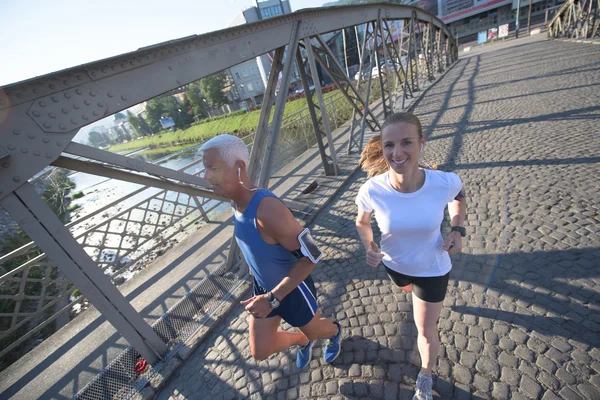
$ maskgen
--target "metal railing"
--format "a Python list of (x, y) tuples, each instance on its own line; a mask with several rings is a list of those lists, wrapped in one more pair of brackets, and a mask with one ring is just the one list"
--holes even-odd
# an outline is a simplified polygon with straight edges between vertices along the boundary
[(548, 25), (548, 37), (555, 39), (588, 40), (592, 41), (600, 39), (600, 0), (567, 0), (558, 10)]

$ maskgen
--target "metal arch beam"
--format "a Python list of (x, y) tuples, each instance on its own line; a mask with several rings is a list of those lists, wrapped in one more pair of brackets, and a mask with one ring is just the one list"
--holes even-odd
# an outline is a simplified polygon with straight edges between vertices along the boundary
[[(303, 20), (300, 36), (305, 37), (338, 30), (376, 20), (380, 9), (385, 9), (387, 19), (406, 19), (413, 15), (424, 21), (431, 19), (431, 15), (422, 10), (410, 6), (387, 4), (356, 5), (304, 10), (295, 13), (198, 36), (194, 36), (142, 49), (119, 56), (84, 65), (4, 87), (4, 93), (0, 95), (0, 109), (12, 116), (0, 129), (0, 141), (11, 156), (0, 177), (1, 199), (58, 158), (81, 127), (181, 86), (286, 45), (294, 25)], [(436, 25), (452, 38), (448, 29), (439, 19), (434, 18)], [(142, 78), (149, 84), (138, 85)]]
[[(325, 175), (330, 176), (337, 175), (337, 159), (334, 164), (333, 158), (328, 155), (326, 151), (326, 146), (323, 141), (323, 137), (326, 137), (328, 141), (327, 144), (330, 149), (330, 154), (335, 155), (334, 149), (329, 141), (329, 137), (331, 137), (331, 133), (327, 134), (321, 130), (319, 121), (316, 112), (314, 103), (312, 99), (312, 94), (310, 90), (310, 85), (299, 48), (296, 53), (296, 61), (304, 90), (306, 96), (307, 106), (312, 123), (325, 173)], [(313, 74), (312, 64), (314, 63), (314, 57), (309, 46), (305, 46), (307, 57), (310, 53), (309, 67), (311, 74), (312, 81), (314, 82), (315, 90), (320, 83), (318, 78), (318, 74)], [(309, 42), (310, 38), (304, 38), (303, 42)], [(323, 118), (323, 113), (320, 114)]]
[(286, 57), (282, 72), (278, 94), (275, 100), (275, 107), (267, 139), (264, 156), (263, 163), (258, 181), (258, 186), (263, 187), (268, 187), (272, 172), (273, 155), (281, 126), (283, 114), (290, 84), (290, 79), (294, 64), (295, 56), (299, 41), (301, 21), (296, 21), (290, 33), (289, 40), (286, 51)]
[[(366, 51), (366, 45), (368, 42), (368, 38), (372, 36), (372, 32), (369, 31), (369, 23), (365, 24), (362, 45), (362, 50), (359, 54), (359, 69), (358, 74), (359, 78), (356, 82), (356, 90), (359, 94), (361, 90), (361, 85), (364, 81), (364, 72), (363, 67), (368, 65), (368, 76), (365, 96), (364, 100), (367, 106), (369, 105), (370, 91), (372, 79), (372, 74), (373, 54), (374, 48), (372, 45), (367, 55)], [(352, 154), (355, 147), (359, 152), (362, 151), (362, 140), (366, 123), (366, 117), (368, 114), (365, 109), (361, 116), (359, 111), (354, 107), (350, 129), (348, 133), (348, 141), (347, 154)], [(355, 130), (359, 121), (361, 125), (357, 137), (355, 134)], [(361, 47), (358, 38), (358, 30), (356, 33), (357, 45), (360, 50)]]
[(112, 178), (141, 185), (150, 186), (167, 190), (185, 193), (192, 196), (198, 196), (226, 202), (230, 200), (223, 196), (215, 195), (214, 193), (191, 186), (180, 184), (174, 182), (136, 174), (112, 168), (102, 164), (61, 156), (50, 165), (58, 167), (68, 169), (105, 177)]
[[(369, 109), (365, 101), (343, 73), (343, 71), (332, 52), (319, 35), (315, 37), (323, 48), (319, 48), (312, 46), (316, 56), (316, 60), (327, 74), (331, 77), (342, 92), (361, 116), (366, 113), (372, 118), (367, 122), (370, 128), (374, 131), (381, 127), (377, 119)], [(328, 65), (318, 53), (319, 52), (331, 56), (333, 69)], [(360, 103), (364, 109), (364, 113), (355, 102)]]
[[(204, 179), (194, 175), (153, 164), (134, 159), (80, 144), (72, 141), (63, 152), (65, 153), (102, 162), (114, 167), (127, 169), (138, 172), (178, 181), (188, 184), (210, 189), (211, 185)], [(204, 197), (214, 198), (212, 192), (205, 191)]]

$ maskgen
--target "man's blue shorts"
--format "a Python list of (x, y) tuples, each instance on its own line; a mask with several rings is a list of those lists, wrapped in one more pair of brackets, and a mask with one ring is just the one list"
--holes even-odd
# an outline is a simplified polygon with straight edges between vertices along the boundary
[[(285, 321), (293, 327), (301, 327), (307, 325), (313, 318), (317, 311), (318, 307), (316, 296), (316, 291), (312, 277), (309, 275), (301, 284), (280, 301), (280, 306), (272, 311), (267, 317), (268, 318), (279, 316)], [(253, 297), (270, 292), (262, 287), (254, 279), (253, 292)]]

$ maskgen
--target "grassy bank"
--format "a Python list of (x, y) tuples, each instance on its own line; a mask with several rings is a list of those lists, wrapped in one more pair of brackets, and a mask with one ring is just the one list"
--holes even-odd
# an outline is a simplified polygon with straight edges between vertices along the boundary
[[(183, 148), (187, 145), (204, 141), (222, 133), (230, 133), (242, 137), (252, 134), (256, 129), (260, 115), (260, 109), (242, 114), (210, 121), (193, 125), (187, 129), (173, 132), (167, 132), (112, 146), (108, 151), (115, 152), (131, 151), (149, 146), (153, 150), (158, 150), (158, 148), (173, 147), (179, 147)], [(307, 103), (305, 98), (295, 100), (287, 102), (284, 111), (284, 118), (307, 107)], [(325, 95), (327, 97), (337, 94), (337, 89)]]

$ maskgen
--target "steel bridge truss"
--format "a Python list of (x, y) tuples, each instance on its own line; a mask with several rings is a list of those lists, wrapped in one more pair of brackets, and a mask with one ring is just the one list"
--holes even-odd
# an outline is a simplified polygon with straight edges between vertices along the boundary
[(588, 40), (596, 40), (600, 39), (600, 0), (568, 0), (562, 6), (548, 25), (548, 37), (557, 39)]
[[(348, 139), (348, 152), (361, 151), (365, 130), (379, 131), (381, 123), (370, 108), (374, 91), (379, 92), (386, 117), (422, 89), (424, 81), (433, 79), (433, 71), (442, 72), (458, 59), (456, 42), (442, 21), (418, 8), (381, 3), (377, 4), (310, 9), (254, 23), (172, 41), (0, 88), (0, 204), (39, 248), (148, 362), (155, 363), (169, 350), (164, 341), (130, 304), (38, 194), (29, 180), (49, 165), (177, 192), (203, 199), (227, 200), (214, 194), (209, 183), (200, 176), (159, 166), (76, 143), (72, 141), (80, 128), (162, 94), (266, 53), (274, 54), (248, 167), (252, 178), (259, 186), (268, 187), (273, 164), (273, 151), (277, 143), (293, 69), (296, 64), (304, 88), (325, 174), (336, 175), (339, 169), (319, 76), (319, 69), (331, 79), (352, 106), (354, 113)], [(327, 41), (328, 33), (342, 31), (346, 43), (346, 31), (355, 30), (360, 63), (358, 80), (348, 76), (348, 58), (333, 51)], [(239, 260), (233, 239), (227, 264), (232, 265)], [(21, 299), (15, 298), (17, 314)]]

